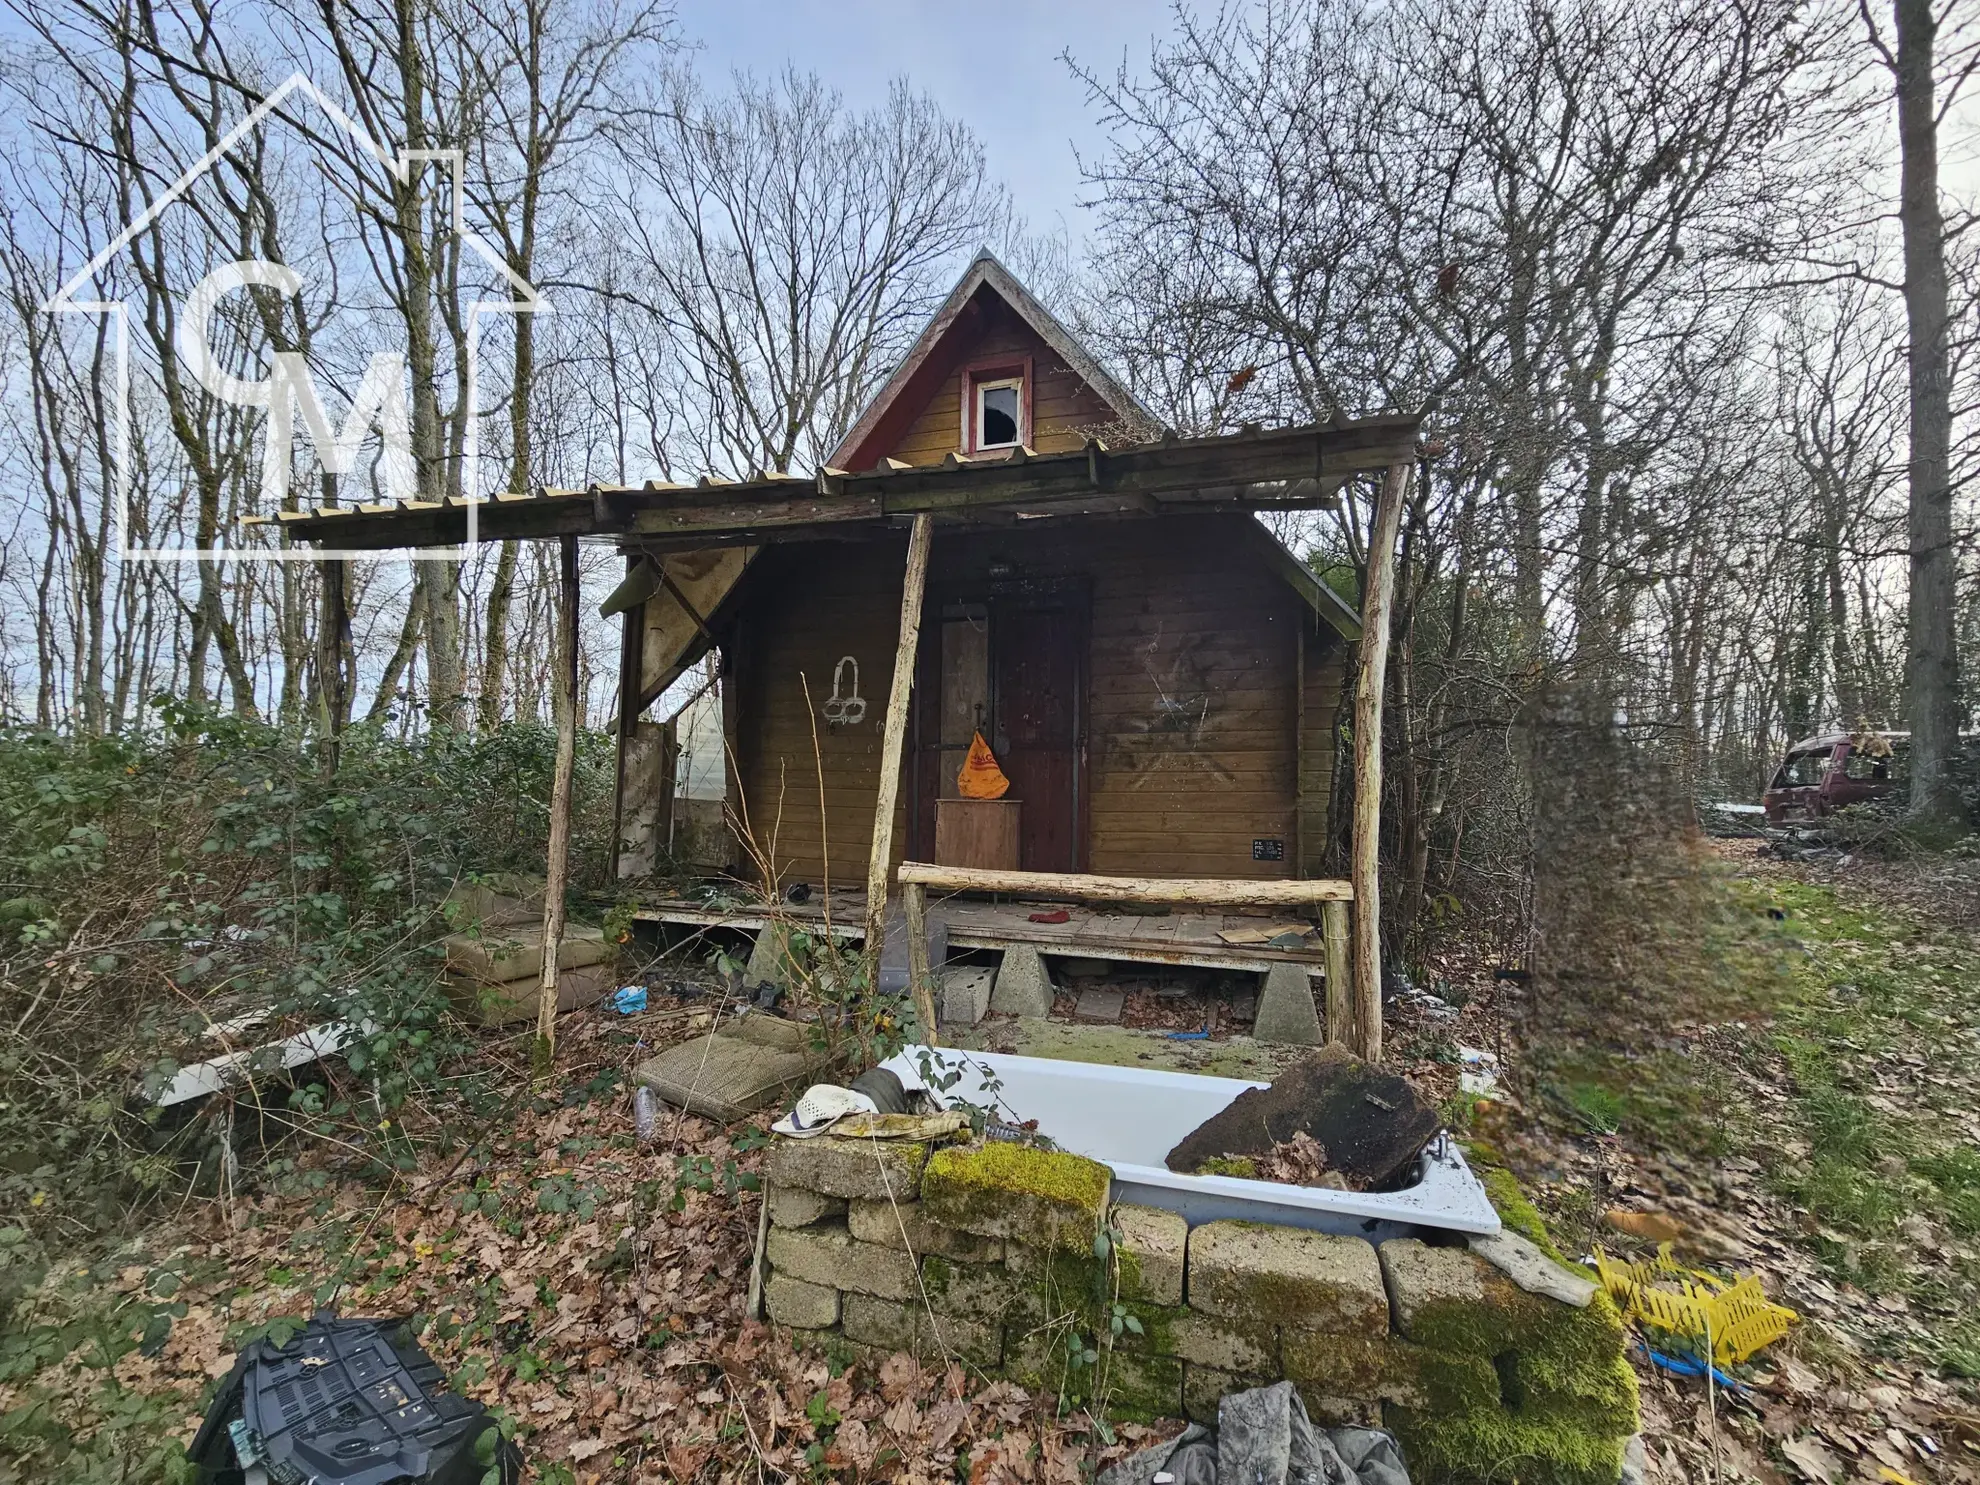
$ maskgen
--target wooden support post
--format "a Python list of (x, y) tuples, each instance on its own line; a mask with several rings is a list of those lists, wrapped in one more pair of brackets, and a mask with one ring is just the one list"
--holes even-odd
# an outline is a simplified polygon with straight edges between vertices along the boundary
[(1369, 1061), (1380, 1061), (1383, 1049), (1379, 874), (1383, 704), (1394, 581), (1395, 550), (1402, 512), (1408, 496), (1411, 465), (1402, 461), (1387, 468), (1372, 526), (1362, 607), (1362, 633), (1354, 709), (1354, 801), (1351, 855), (1355, 929), (1353, 945), (1356, 1018), (1354, 1050)]
[(578, 680), (577, 636), (579, 592), (576, 536), (568, 533), (560, 538), (560, 577), (555, 672), (552, 688), (556, 733), (555, 767), (550, 808), (537, 1035), (532, 1061), (537, 1076), (547, 1075), (553, 1054), (557, 1003), (558, 959), (563, 935), (572, 807)]
[(1329, 1043), (1338, 1042), (1352, 1047), (1355, 1043), (1355, 1002), (1351, 972), (1349, 910), (1346, 902), (1331, 899), (1322, 905), (1322, 925), (1326, 991), (1325, 1039)]
[(907, 884), (903, 889), (905, 928), (908, 938), (908, 956), (910, 991), (921, 1026), (921, 1041), (928, 1046), (940, 1046), (936, 1005), (933, 994), (932, 972), (929, 960), (924, 888), (918, 884)]
[[(627, 763), (633, 752), (641, 708), (638, 704), (642, 678), (645, 605), (639, 602), (623, 613), (617, 706), (617, 725), (613, 822), (609, 874), (616, 881), (622, 874), (621, 863), (626, 813)], [(628, 576), (635, 570), (641, 558), (636, 552), (625, 559)]]
[(884, 936), (884, 924), (889, 882), (894, 816), (897, 802), (932, 533), (932, 515), (923, 512), (915, 517), (909, 541), (898, 642), (883, 729), (879, 779), (867, 878), (865, 945), (869, 985), (877, 987)]

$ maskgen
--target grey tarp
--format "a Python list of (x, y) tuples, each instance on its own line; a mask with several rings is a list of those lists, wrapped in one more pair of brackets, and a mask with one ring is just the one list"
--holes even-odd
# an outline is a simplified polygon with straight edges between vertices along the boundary
[(1172, 1475), (1176, 1485), (1410, 1485), (1399, 1446), (1387, 1432), (1363, 1428), (1320, 1429), (1313, 1424), (1291, 1382), (1227, 1395), (1220, 1400), (1218, 1426), (1215, 1431), (1193, 1424), (1176, 1439), (1133, 1455), (1103, 1472), (1097, 1485), (1151, 1485), (1158, 1473)]

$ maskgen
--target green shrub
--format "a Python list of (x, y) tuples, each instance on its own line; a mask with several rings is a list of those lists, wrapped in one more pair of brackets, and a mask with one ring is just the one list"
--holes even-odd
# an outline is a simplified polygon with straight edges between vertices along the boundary
[[(242, 1088), (230, 1123), (235, 1143), (316, 1131), (382, 1165), (408, 1160), (396, 1112), (413, 1096), (458, 1085), (447, 1070), (463, 1044), (439, 985), (440, 901), (466, 875), (543, 868), (554, 739), (548, 728), (518, 724), (480, 737), (442, 732), (408, 742), (362, 727), (346, 732), (334, 775), (319, 750), (273, 728), (160, 702), (157, 729), (142, 738), (67, 738), (43, 732), (0, 732), (0, 1159), (0, 1222), (47, 1242), (98, 1230), (145, 1203), (238, 1175), (232, 1153), (221, 1148), (224, 1097), (159, 1112), (150, 1102), (182, 1066), (329, 1021), (359, 1028), (333, 1074), (306, 1070), (300, 1087), (269, 1076), (257, 1082), (268, 1109)], [(585, 734), (579, 751), (574, 886), (602, 885), (610, 830), (611, 741)], [(215, 1025), (257, 1017), (217, 1037)]]

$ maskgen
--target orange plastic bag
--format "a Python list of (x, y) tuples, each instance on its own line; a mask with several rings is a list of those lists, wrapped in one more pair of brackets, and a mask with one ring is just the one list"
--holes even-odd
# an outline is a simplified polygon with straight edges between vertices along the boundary
[(1002, 798), (1010, 788), (1010, 781), (1000, 768), (990, 748), (978, 731), (974, 736), (957, 777), (958, 788), (962, 798), (992, 800)]

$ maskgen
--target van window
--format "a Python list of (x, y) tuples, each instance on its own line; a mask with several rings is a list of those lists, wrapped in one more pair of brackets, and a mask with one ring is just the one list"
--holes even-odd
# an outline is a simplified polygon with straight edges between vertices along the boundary
[(1819, 785), (1826, 771), (1831, 750), (1825, 749), (1792, 754), (1785, 760), (1773, 784), (1775, 788), (1813, 787)]
[(1863, 782), (1875, 782), (1889, 779), (1890, 759), (1886, 757), (1875, 757), (1852, 750), (1844, 760), (1845, 776), (1852, 781)]

